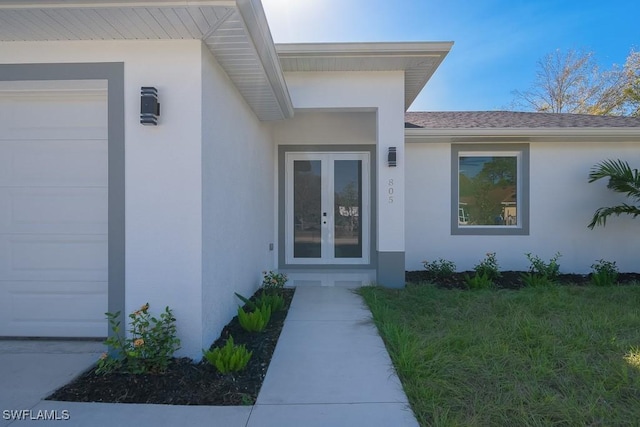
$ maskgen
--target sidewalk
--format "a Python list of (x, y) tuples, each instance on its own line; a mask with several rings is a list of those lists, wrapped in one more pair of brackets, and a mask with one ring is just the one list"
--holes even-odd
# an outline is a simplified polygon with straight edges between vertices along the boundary
[[(37, 355), (0, 353), (0, 373), (3, 377), (0, 393), (0, 411), (7, 409), (31, 409), (34, 416), (41, 410), (68, 411), (70, 419), (63, 421), (7, 421), (0, 418), (0, 427), (29, 425), (86, 426), (173, 426), (177, 425), (238, 427), (299, 426), (311, 427), (404, 426), (417, 426), (383, 343), (370, 319), (370, 313), (360, 298), (349, 289), (336, 287), (298, 287), (263, 385), (255, 406), (227, 407), (85, 403), (40, 401), (49, 392), (68, 381), (68, 371), (73, 365), (80, 372), (90, 365), (97, 355), (90, 346), (67, 359), (61, 353), (47, 363), (46, 354)], [(23, 373), (30, 381), (48, 369), (55, 371), (48, 376), (39, 397), (25, 391), (26, 383), (14, 378), (10, 383), (5, 382), (8, 363), (22, 364), (22, 360), (34, 374)]]
[(416, 422), (382, 341), (370, 319), (371, 315), (359, 296), (349, 289), (337, 287), (298, 287), (266, 377), (248, 425), (252, 427), (277, 426), (418, 426)]

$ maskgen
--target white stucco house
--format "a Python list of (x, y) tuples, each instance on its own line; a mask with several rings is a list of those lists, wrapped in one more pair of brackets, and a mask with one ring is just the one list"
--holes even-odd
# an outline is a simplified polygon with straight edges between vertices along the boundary
[[(373, 281), (392, 287), (403, 287), (405, 270), (422, 269), (421, 260), (441, 257), (456, 261), (461, 269), (471, 268), (487, 252), (496, 252), (502, 267), (512, 269), (526, 268), (525, 251), (546, 256), (561, 251), (563, 271), (586, 271), (595, 258), (615, 259), (622, 270), (636, 270), (637, 243), (628, 237), (635, 224), (623, 217), (610, 222), (605, 229), (585, 229), (593, 210), (617, 200), (601, 185), (585, 183), (590, 166), (606, 158), (621, 158), (640, 165), (640, 119), (542, 115), (530, 113), (405, 113), (450, 50), (451, 42), (291, 44), (274, 45), (260, 0), (89, 0), (55, 1), (27, 0), (0, 3), (0, 337), (99, 337), (108, 334), (104, 311), (131, 313), (146, 301), (159, 310), (169, 304), (178, 320), (183, 356), (198, 357), (235, 313), (235, 293), (250, 294), (259, 286), (262, 270), (286, 271), (299, 286), (315, 283), (312, 275), (339, 271), (346, 282)], [(156, 88), (160, 110), (142, 100), (141, 89)], [(486, 193), (472, 193), (472, 184), (491, 176)]]

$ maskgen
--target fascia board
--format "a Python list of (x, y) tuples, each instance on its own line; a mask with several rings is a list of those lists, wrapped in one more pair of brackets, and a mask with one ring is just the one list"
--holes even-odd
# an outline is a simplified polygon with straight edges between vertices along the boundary
[(290, 43), (278, 44), (276, 47), (278, 54), (284, 57), (288, 56), (331, 57), (360, 57), (365, 56), (369, 57), (382, 56), (420, 56), (431, 55), (438, 56), (447, 54), (453, 45), (453, 42), (365, 42), (361, 43)]
[[(412, 75), (411, 79), (405, 79), (405, 111), (407, 110), (439, 67), (453, 46), (453, 42), (368, 42), (364, 43), (321, 43), (281, 44), (275, 45), (280, 59), (284, 60), (297, 58), (312, 59), (318, 68), (316, 71), (327, 71), (321, 64), (326, 64), (329, 69), (333, 61), (371, 59), (381, 66), (371, 69), (361, 65), (361, 71), (401, 70)], [(428, 67), (410, 60), (415, 59), (432, 58), (433, 65)], [(399, 65), (398, 58), (405, 60), (403, 65)]]
[(640, 128), (545, 128), (541, 129), (535, 128), (520, 128), (516, 129), (500, 128), (472, 128), (468, 129), (446, 128), (412, 129), (405, 129), (405, 142), (454, 142), (471, 138), (497, 138), (505, 140), (509, 138), (526, 138), (530, 140), (593, 140), (614, 139), (619, 140), (640, 141)]
[(237, 0), (237, 7), (256, 49), (256, 50), (283, 114), (283, 118), (291, 118), (294, 114), (293, 104), (291, 100), (278, 57), (265, 14), (260, 0)]
[(195, 7), (215, 6), (230, 7), (236, 7), (236, 0), (129, 0), (115, 0), (111, 1), (105, 0), (79, 0), (57, 1), (37, 0), (23, 1), (15, 0), (13, 1), (3, 1), (0, 4), (0, 9), (54, 9), (77, 8), (88, 8), (139, 7), (186, 7), (190, 6)]

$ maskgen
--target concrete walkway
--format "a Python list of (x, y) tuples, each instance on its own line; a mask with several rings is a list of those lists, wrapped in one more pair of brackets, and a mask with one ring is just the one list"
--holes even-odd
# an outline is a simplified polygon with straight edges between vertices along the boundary
[[(235, 407), (188, 406), (54, 402), (41, 400), (49, 393), (89, 367), (99, 355), (101, 348), (94, 343), (75, 343), (75, 350), (62, 352), (68, 346), (52, 344), (47, 351), (29, 352), (30, 342), (14, 341), (0, 342), (0, 427), (29, 425), (86, 426), (173, 426), (177, 425), (241, 427), (332, 426), (417, 426), (383, 343), (370, 319), (370, 313), (360, 298), (349, 289), (336, 287), (298, 287), (262, 388), (255, 406)], [(30, 416), (37, 417), (40, 410), (64, 418), (66, 413), (70, 419), (63, 421), (21, 421), (5, 419), (5, 410), (30, 410)]]
[(335, 287), (298, 287), (269, 369), (248, 426), (412, 426), (417, 425), (383, 343), (370, 319), (371, 315), (359, 296), (354, 294), (350, 289)]

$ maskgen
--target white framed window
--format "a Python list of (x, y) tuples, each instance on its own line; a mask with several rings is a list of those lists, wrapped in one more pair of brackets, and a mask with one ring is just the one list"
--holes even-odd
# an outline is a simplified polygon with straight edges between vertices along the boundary
[(479, 144), (452, 144), (451, 158), (452, 162), (451, 217), (451, 233), (455, 235), (529, 235), (529, 144)]

